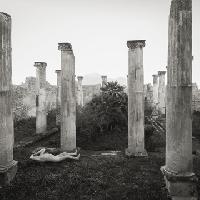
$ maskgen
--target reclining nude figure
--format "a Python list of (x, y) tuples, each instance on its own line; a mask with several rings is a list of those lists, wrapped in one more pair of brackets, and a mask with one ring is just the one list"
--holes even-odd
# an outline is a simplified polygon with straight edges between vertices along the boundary
[[(30, 159), (41, 162), (60, 162), (66, 159), (68, 159), (79, 160), (80, 156), (80, 152), (79, 154), (77, 150), (76, 151), (72, 153), (62, 152), (58, 149), (52, 148), (41, 148), (40, 150), (36, 149), (34, 153), (30, 156)], [(54, 154), (58, 154), (59, 155), (54, 155)]]

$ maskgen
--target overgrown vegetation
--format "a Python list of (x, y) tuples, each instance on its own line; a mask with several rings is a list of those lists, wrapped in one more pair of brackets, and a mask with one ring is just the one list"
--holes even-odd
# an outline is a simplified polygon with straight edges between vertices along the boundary
[(100, 95), (95, 96), (91, 101), (82, 108), (77, 107), (77, 133), (85, 136), (86, 137), (95, 141), (97, 137), (103, 135), (108, 134), (117, 130), (121, 131), (127, 128), (127, 105), (128, 99), (127, 95), (124, 91), (124, 87), (119, 85), (117, 82), (108, 82), (104, 88), (101, 88), (101, 92)]
[[(79, 146), (85, 149), (96, 150), (123, 150), (127, 148), (128, 136), (128, 96), (124, 91), (124, 87), (119, 85), (117, 82), (108, 82), (104, 88), (101, 88), (101, 92), (98, 96), (94, 96), (92, 100), (82, 108), (77, 106), (77, 122), (76, 120), (77, 128), (77, 142)], [(152, 151), (156, 148), (154, 144), (153, 146), (152, 139), (154, 129), (145, 117), (145, 142), (147, 149)], [(149, 103), (145, 103), (145, 116), (150, 116), (153, 109)]]
[[(28, 117), (18, 120), (14, 120), (14, 140), (16, 143), (23, 140), (34, 137), (36, 132), (36, 118), (34, 117)], [(47, 130), (49, 130), (55, 127), (56, 127), (56, 109), (53, 109), (47, 113)]]
[(193, 114), (193, 119), (192, 126), (193, 132), (193, 136), (200, 138), (200, 125), (199, 127), (200, 123), (200, 112), (198, 111), (194, 111)]

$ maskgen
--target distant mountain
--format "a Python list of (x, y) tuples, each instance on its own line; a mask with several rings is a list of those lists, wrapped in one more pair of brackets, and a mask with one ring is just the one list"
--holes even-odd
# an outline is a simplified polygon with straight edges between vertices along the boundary
[[(88, 85), (101, 84), (102, 81), (101, 76), (100, 74), (96, 73), (91, 73), (93, 74), (88, 74), (84, 75), (83, 81), (83, 85)], [(111, 81), (116, 81), (121, 85), (127, 85), (127, 81), (126, 77), (108, 78), (110, 77), (108, 76), (107, 78), (109, 83)]]

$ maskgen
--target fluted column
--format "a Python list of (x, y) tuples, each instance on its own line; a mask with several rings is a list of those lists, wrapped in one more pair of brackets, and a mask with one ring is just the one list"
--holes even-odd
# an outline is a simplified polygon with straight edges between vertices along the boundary
[(78, 85), (77, 98), (77, 102), (79, 106), (83, 106), (83, 93), (82, 84), (83, 76), (77, 76), (78, 81)]
[(101, 76), (102, 80), (102, 88), (104, 88), (106, 86), (107, 82), (107, 76), (103, 76), (105, 75)]
[(158, 75), (153, 75), (153, 103), (155, 107), (158, 103)]
[(192, 0), (172, 0), (169, 20), (168, 51), (168, 64), (167, 71), (168, 75), (167, 88), (167, 104), (166, 127), (166, 165), (161, 169), (165, 177), (167, 188), (173, 200), (180, 199), (197, 199), (197, 196), (195, 182), (196, 179), (193, 170), (192, 143)]
[(61, 149), (65, 151), (72, 151), (76, 149), (76, 104), (75, 83), (75, 57), (73, 53), (72, 47), (70, 43), (59, 43), (58, 45), (58, 49), (61, 50), (61, 118)]
[(128, 56), (128, 149), (126, 149), (126, 155), (131, 156), (145, 156), (147, 155), (146, 151), (144, 147), (144, 96), (143, 87), (144, 83), (143, 76), (143, 47), (145, 47), (145, 40), (137, 40), (135, 41), (129, 41), (128, 40), (127, 45), (129, 49)]
[(61, 106), (61, 70), (56, 70), (55, 72), (57, 75), (57, 86), (56, 101), (56, 125), (59, 126), (60, 126), (61, 118), (61, 110), (60, 112)]
[(0, 12), (0, 188), (4, 185), (9, 183), (14, 177), (16, 173), (17, 169), (17, 161), (13, 161), (13, 156), (14, 134), (13, 126), (12, 103), (12, 68), (11, 45), (11, 16), (5, 13)]
[(46, 68), (47, 64), (44, 62), (35, 62), (34, 65), (36, 68), (36, 133), (43, 133), (46, 131), (47, 127), (47, 123), (46, 104)]
[(159, 82), (158, 91), (158, 108), (161, 113), (161, 114), (165, 114), (165, 107), (166, 109), (165, 100), (165, 77), (166, 71), (158, 71)]

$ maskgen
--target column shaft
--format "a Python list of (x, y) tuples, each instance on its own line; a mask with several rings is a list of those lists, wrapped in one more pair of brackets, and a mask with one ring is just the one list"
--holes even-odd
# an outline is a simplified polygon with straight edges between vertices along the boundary
[(79, 76), (77, 77), (78, 81), (78, 85), (77, 98), (77, 102), (79, 106), (83, 106), (83, 94), (82, 83), (83, 77), (81, 76)]
[(61, 146), (62, 150), (67, 151), (71, 151), (75, 150), (76, 146), (76, 104), (75, 83), (75, 57), (72, 50), (71, 44), (67, 43), (59, 43), (59, 50), (61, 50)]
[(61, 118), (61, 70), (56, 70), (57, 76), (57, 85), (56, 100), (56, 125), (59, 126), (60, 126)]
[(161, 114), (165, 114), (165, 107), (166, 109), (165, 100), (165, 73), (167, 72), (163, 71), (159, 71), (158, 74), (159, 80), (158, 95), (158, 108), (161, 113)]
[(44, 62), (35, 62), (34, 66), (36, 67), (36, 133), (43, 133), (46, 131), (47, 127), (47, 122), (46, 105), (46, 68), (47, 64)]
[(129, 52), (128, 55), (129, 59), (128, 64), (129, 62), (128, 69), (128, 148), (125, 153), (129, 156), (133, 155), (134, 156), (145, 156), (146, 152), (144, 146), (144, 100), (143, 87), (144, 83), (143, 76), (143, 48), (145, 45), (145, 41), (128, 41), (127, 44), (129, 48)]
[(107, 76), (101, 76), (102, 80), (102, 88), (104, 88), (106, 86), (107, 82)]
[(0, 187), (5, 184), (9, 183), (15, 175), (17, 170), (17, 162), (13, 160), (13, 154), (14, 134), (13, 126), (12, 103), (12, 68), (11, 45), (11, 18), (8, 14), (0, 12)]
[(153, 103), (155, 107), (158, 103), (158, 75), (153, 75)]
[(195, 177), (193, 173), (192, 144), (192, 71), (192, 0), (187, 0), (183, 1), (177, 0), (172, 0), (169, 21), (169, 35), (168, 64), (167, 101), (166, 131), (166, 167), (161, 168), (165, 176), (168, 190), (172, 197), (172, 199), (197, 199), (195, 183)]

